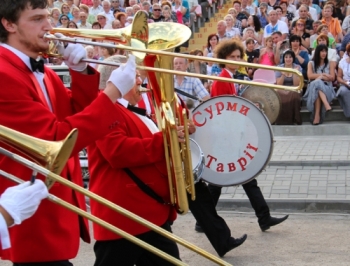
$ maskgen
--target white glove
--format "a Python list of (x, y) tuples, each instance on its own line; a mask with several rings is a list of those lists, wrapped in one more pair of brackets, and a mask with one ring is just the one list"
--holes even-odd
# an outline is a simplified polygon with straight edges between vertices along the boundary
[(112, 72), (108, 82), (112, 82), (118, 89), (122, 95), (122, 97), (126, 94), (134, 87), (136, 80), (136, 65), (135, 56), (133, 55), (129, 55), (129, 58), (127, 62)]
[(38, 207), (42, 199), (46, 198), (48, 195), (48, 191), (45, 185), (42, 181), (37, 179), (31, 186), (29, 181), (28, 181), (19, 185), (6, 189), (4, 193), (1, 196), (0, 200), (0, 204), (9, 214), (13, 219), (15, 224), (21, 224), (22, 221), (30, 217), (34, 214)]
[[(70, 43), (65, 48), (63, 42), (58, 42), (56, 45), (59, 54), (63, 55), (64, 63), (70, 68), (75, 71), (81, 72), (84, 71), (87, 67), (87, 63), (83, 62), (81, 62), (82, 59), (86, 59), (86, 51), (82, 44), (76, 44)], [(63, 34), (57, 33), (54, 35), (59, 38), (65, 37)]]

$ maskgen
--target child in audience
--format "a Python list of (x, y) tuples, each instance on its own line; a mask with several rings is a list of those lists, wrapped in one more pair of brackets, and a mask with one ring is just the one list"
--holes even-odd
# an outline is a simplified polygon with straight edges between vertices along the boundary
[(261, 49), (259, 61), (260, 64), (273, 66), (275, 65), (273, 49), (273, 45), (272, 36), (270, 36), (265, 39), (266, 48)]

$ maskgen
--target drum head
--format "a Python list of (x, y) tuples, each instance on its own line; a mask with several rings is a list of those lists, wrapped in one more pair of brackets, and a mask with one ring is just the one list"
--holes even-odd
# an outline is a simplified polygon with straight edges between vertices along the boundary
[(243, 98), (234, 96), (220, 96), (208, 100), (202, 103), (193, 110), (192, 115), (193, 120), (196, 126), (196, 133), (190, 136), (195, 139), (198, 144), (201, 148), (205, 159), (205, 164), (202, 179), (214, 185), (225, 186), (239, 185), (247, 182), (251, 180), (263, 170), (271, 157), (273, 145), (273, 140), (271, 127), (269, 122), (265, 115), (251, 102)]
[(262, 87), (256, 86), (248, 86), (250, 87), (246, 88), (241, 96), (246, 99), (247, 99), (256, 104), (259, 104), (260, 107), (269, 120), (272, 125), (277, 119), (279, 115), (281, 105), (279, 96), (274, 89), (270, 89)]

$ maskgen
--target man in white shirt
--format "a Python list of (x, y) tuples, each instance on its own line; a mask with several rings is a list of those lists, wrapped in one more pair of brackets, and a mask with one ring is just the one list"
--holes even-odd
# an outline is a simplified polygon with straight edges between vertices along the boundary
[(107, 20), (107, 21), (110, 25), (114, 19), (115, 19), (113, 13), (113, 11), (111, 9), (111, 5), (109, 1), (108, 0), (104, 0), (103, 2), (102, 0), (102, 5), (103, 11), (101, 12), (104, 12), (106, 16)]
[(59, 8), (57, 9), (61, 9), (62, 4), (66, 1), (60, 0), (58, 0), (54, 2), (54, 7)]
[(229, 38), (228, 37), (226, 33), (226, 29), (227, 25), (225, 21), (224, 20), (220, 20), (217, 24), (217, 34), (219, 38), (219, 41)]
[(87, 17), (88, 15), (84, 12), (80, 12), (79, 18), (80, 16), (80, 22), (78, 24), (78, 28), (91, 29), (92, 27), (92, 25), (91, 24), (87, 22)]
[(103, 9), (100, 3), (100, 0), (93, 0), (93, 5), (94, 6), (90, 7), (89, 12), (91, 14), (95, 16), (96, 16), (100, 13), (103, 12)]
[[(308, 17), (313, 20), (315, 21), (319, 19), (318, 18), (317, 10), (311, 6), (310, 5), (310, 0), (301, 0), (300, 3), (305, 5), (308, 6)], [(295, 19), (298, 19), (300, 17), (299, 12), (300, 7), (296, 12), (295, 15)]]
[(282, 21), (278, 20), (278, 18), (276, 10), (271, 10), (268, 14), (270, 21), (270, 22), (264, 29), (264, 36), (263, 34), (264, 39), (270, 36), (275, 32), (278, 31), (282, 33), (282, 38), (285, 39), (286, 39), (289, 33), (288, 27), (286, 23)]

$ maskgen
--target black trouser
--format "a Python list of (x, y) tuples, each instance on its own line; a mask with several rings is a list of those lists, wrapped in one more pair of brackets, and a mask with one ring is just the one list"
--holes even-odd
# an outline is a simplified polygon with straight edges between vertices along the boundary
[(23, 263), (13, 263), (13, 266), (73, 266), (73, 264), (67, 260), (62, 260), (64, 261), (45, 262)]
[(231, 232), (224, 219), (220, 217), (217, 213), (214, 202), (212, 198), (209, 190), (207, 186), (204, 182), (200, 181), (195, 185), (196, 197), (195, 201), (192, 201), (188, 193), (189, 207), (193, 215), (202, 228), (206, 235), (209, 240), (214, 248), (219, 254), (226, 253), (230, 246)]
[[(95, 255), (96, 257), (95, 266), (110, 266), (114, 265), (127, 266), (131, 266), (135, 265), (140, 266), (161, 266), (174, 265), (169, 262), (133, 243), (123, 238), (122, 239), (106, 241), (96, 241), (94, 248)], [(138, 235), (136, 237), (145, 242), (155, 247), (176, 258), (180, 259), (178, 247), (175, 242), (153, 231), (151, 231)], [(171, 232), (171, 227), (169, 223), (165, 223), (162, 228), (170, 232)]]
[[(270, 216), (270, 213), (269, 208), (259, 187), (258, 186), (257, 181), (258, 180), (254, 179), (249, 182), (243, 185), (242, 186), (253, 208), (258, 219), (259, 224), (263, 224)], [(209, 185), (208, 187), (211, 194), (214, 202), (216, 206), (220, 196), (222, 187), (215, 186), (213, 185)]]

